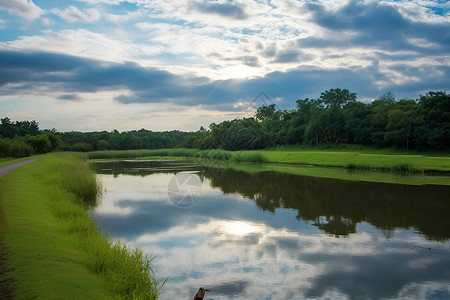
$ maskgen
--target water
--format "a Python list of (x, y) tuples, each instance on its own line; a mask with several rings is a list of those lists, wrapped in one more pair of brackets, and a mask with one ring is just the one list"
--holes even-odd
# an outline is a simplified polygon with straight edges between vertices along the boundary
[(161, 293), (161, 299), (192, 299), (199, 287), (208, 288), (205, 299), (313, 299), (321, 298), (340, 299), (450, 299), (450, 186), (415, 186), (332, 180), (272, 172), (250, 173), (206, 167), (189, 162), (159, 161), (123, 161), (111, 163), (96, 163), (99, 178), (105, 191), (102, 199), (94, 214), (102, 229), (111, 233), (112, 237), (141, 248), (151, 257), (155, 257), (153, 267), (158, 278), (169, 278)]

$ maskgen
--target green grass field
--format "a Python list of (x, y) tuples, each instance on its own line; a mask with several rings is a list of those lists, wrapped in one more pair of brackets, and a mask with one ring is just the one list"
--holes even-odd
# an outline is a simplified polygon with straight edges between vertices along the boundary
[(99, 233), (97, 226), (88, 213), (88, 208), (94, 204), (98, 190), (94, 175), (90, 169), (86, 159), (81, 155), (65, 154), (51, 154), (40, 156), (39, 160), (10, 172), (0, 182), (0, 205), (3, 217), (1, 231), (2, 242), (6, 247), (6, 265), (10, 271), (6, 273), (2, 272), (0, 276), (12, 278), (14, 295), (18, 299), (156, 299), (162, 283), (155, 280), (150, 264), (151, 260), (147, 259), (139, 249), (132, 249), (119, 242), (115, 244)]
[(266, 163), (262, 164), (256, 163), (246, 163), (230, 161), (208, 160), (203, 160), (199, 162), (208, 167), (239, 170), (251, 173), (257, 173), (270, 171), (297, 175), (355, 181), (413, 185), (450, 185), (450, 176), (440, 175), (434, 175), (432, 176), (419, 173), (405, 175), (401, 173), (373, 171), (361, 170), (352, 170), (341, 168), (322, 167), (290, 164), (280, 164)]
[(409, 153), (387, 149), (356, 149), (349, 147), (349, 149), (331, 150), (306, 149), (298, 148), (281, 148), (270, 150), (238, 151), (212, 150), (178, 149), (146, 150), (108, 151), (100, 151), (87, 153), (90, 159), (111, 159), (149, 157), (153, 156), (166, 157), (170, 156), (175, 157), (195, 157), (207, 159), (241, 162), (259, 162), (296, 165), (306, 165), (328, 167), (335, 167), (348, 169), (393, 171), (407, 173), (450, 173), (450, 154), (439, 153), (432, 154)]
[(254, 152), (261, 155), (265, 162), (276, 163), (296, 164), (320, 166), (362, 169), (398, 170), (402, 170), (403, 167), (408, 167), (405, 171), (418, 172), (450, 172), (450, 156), (432, 156), (416, 154), (394, 154), (372, 153), (354, 152), (314, 151), (268, 151), (267, 150)]

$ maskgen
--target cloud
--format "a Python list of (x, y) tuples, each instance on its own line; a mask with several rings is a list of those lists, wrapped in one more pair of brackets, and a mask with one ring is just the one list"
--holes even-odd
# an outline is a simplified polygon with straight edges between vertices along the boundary
[(305, 55), (300, 51), (296, 49), (287, 49), (277, 53), (274, 62), (279, 63), (293, 63), (302, 61), (309, 60), (310, 56)]
[[(335, 11), (329, 11), (323, 5), (311, 4), (307, 6), (312, 15), (312, 21), (316, 24), (328, 30), (327, 38), (329, 46), (347, 47), (351, 46), (368, 47), (375, 47), (379, 49), (392, 51), (405, 50), (417, 50), (420, 48), (407, 41), (413, 38), (419, 38), (433, 43), (441, 49), (449, 49), (450, 41), (450, 27), (448, 23), (432, 24), (426, 23), (419, 19), (411, 20), (404, 17), (399, 11), (397, 7), (376, 1), (368, 2), (351, 1), (346, 5), (341, 7)], [(325, 39), (316, 38), (315, 42), (321, 42), (322, 47), (327, 43)], [(310, 37), (310, 42), (315, 39)]]
[(55, 24), (55, 21), (49, 18), (43, 18), (42, 21), (43, 24), (47, 26), (51, 26)]
[(248, 17), (243, 8), (236, 3), (230, 2), (215, 1), (209, 2), (189, 1), (189, 8), (206, 14), (211, 14), (221, 16), (227, 18), (242, 20), (246, 19)]
[(250, 55), (241, 56), (235, 57), (226, 57), (220, 53), (214, 52), (209, 54), (208, 53), (207, 57), (212, 58), (216, 58), (220, 60), (225, 61), (238, 62), (250, 67), (260, 67), (261, 65), (258, 56)]
[[(103, 3), (111, 5), (118, 5), (122, 2), (125, 2), (122, 0), (77, 0), (75, 1), (81, 2), (85, 2), (93, 5), (96, 4)], [(133, 1), (128, 1), (131, 2)]]
[[(250, 103), (262, 90), (271, 97), (280, 98), (282, 108), (292, 107), (295, 100), (305, 97), (317, 97), (324, 90), (337, 87), (347, 88), (362, 98), (375, 98), (389, 90), (402, 97), (410, 97), (415, 98), (431, 89), (441, 90), (447, 88), (450, 75), (450, 67), (446, 66), (423, 65), (418, 67), (392, 63), (387, 72), (384, 66), (375, 63), (363, 68), (341, 68), (329, 70), (311, 66), (303, 66), (283, 72), (271, 72), (262, 77), (246, 79), (211, 80), (205, 77), (175, 74), (158, 68), (141, 66), (133, 62), (117, 63), (51, 53), (4, 51), (0, 51), (0, 84), (3, 95), (40, 92), (67, 94), (86, 93), (94, 93), (104, 91), (124, 91), (113, 99), (122, 104), (138, 103), (162, 103), (186, 106), (203, 106), (211, 109), (234, 110), (237, 103)], [(63, 96), (64, 101), (73, 96)]]
[(0, 9), (6, 9), (9, 13), (29, 20), (33, 20), (39, 18), (44, 12), (40, 7), (36, 5), (30, 0), (0, 0)]
[[(0, 43), (0, 49), (12, 49), (20, 51), (37, 52), (45, 52), (58, 53), (73, 56), (78, 56), (87, 57), (93, 59), (113, 61), (140, 60), (139, 59), (160, 53), (162, 48), (161, 46), (143, 45), (137, 45), (116, 39), (105, 34), (92, 32), (81, 28), (74, 30), (63, 30), (56, 32), (49, 30), (44, 30), (41, 35), (37, 35), (23, 36), (16, 40), (6, 43)], [(135, 55), (130, 57), (130, 52)]]
[(74, 94), (65, 94), (61, 95), (55, 98), (60, 100), (77, 101), (82, 99), (78, 96), (79, 95)]
[(59, 16), (64, 20), (70, 23), (82, 22), (83, 23), (91, 23), (95, 22), (99, 20), (101, 16), (97, 9), (93, 8), (86, 9), (83, 11), (74, 6), (69, 6), (69, 7), (62, 10), (56, 9), (52, 9), (53, 13)]

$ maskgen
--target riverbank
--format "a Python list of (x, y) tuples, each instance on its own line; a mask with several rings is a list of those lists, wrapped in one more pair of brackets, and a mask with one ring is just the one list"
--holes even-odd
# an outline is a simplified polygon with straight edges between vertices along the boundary
[(39, 160), (15, 170), (0, 180), (0, 201), (2, 225), (0, 231), (3, 269), (9, 271), (0, 273), (0, 281), (8, 286), (8, 293), (19, 299), (106, 299), (123, 298), (156, 299), (162, 284), (155, 280), (151, 268), (150, 262), (139, 249), (132, 249), (119, 242), (113, 244), (109, 238), (102, 236), (89, 213), (89, 207), (95, 204), (98, 191), (95, 175), (89, 168), (86, 156), (72, 153), (54, 153), (40, 156)]
[(379, 149), (362, 150), (350, 149), (335, 150), (303, 149), (286, 149), (283, 148), (271, 150), (235, 151), (215, 150), (177, 149), (142, 150), (110, 151), (103, 151), (89, 152), (87, 156), (91, 159), (112, 159), (135, 158), (147, 158), (156, 156), (163, 157), (173, 156), (176, 157), (193, 157), (216, 160), (239, 162), (273, 163), (277, 164), (300, 165), (340, 168), (351, 170), (374, 170), (401, 173), (450, 174), (450, 154), (428, 154), (397, 152), (393, 150)]

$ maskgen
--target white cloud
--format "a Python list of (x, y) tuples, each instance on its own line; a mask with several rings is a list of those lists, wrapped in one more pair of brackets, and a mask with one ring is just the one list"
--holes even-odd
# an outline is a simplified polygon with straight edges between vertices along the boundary
[(0, 0), (0, 9), (5, 9), (10, 13), (21, 17), (29, 20), (33, 20), (39, 18), (44, 12), (40, 7), (36, 5), (30, 0)]
[(90, 8), (83, 11), (74, 6), (68, 6), (70, 7), (63, 9), (65, 10), (54, 9), (51, 11), (55, 14), (59, 16), (66, 21), (72, 23), (78, 22), (87, 23), (91, 23), (95, 22), (99, 20), (101, 16), (97, 9), (93, 8)]
[[(122, 2), (126, 2), (123, 0), (77, 0), (75, 1), (82, 2), (83, 2), (91, 4), (91, 5), (104, 3), (107, 4), (114, 5), (118, 5)], [(133, 2), (131, 1), (126, 1), (129, 2)]]
[(104, 34), (95, 33), (84, 29), (79, 29), (75, 30), (65, 30), (58, 32), (47, 30), (40, 35), (28, 36), (24, 36), (12, 42), (6, 43), (0, 43), (0, 49), (30, 50), (65, 54), (85, 57), (99, 60), (118, 61), (124, 61), (137, 60), (138, 58), (159, 53), (160, 48), (145, 45), (141, 46), (137, 45), (125, 40), (123, 41), (111, 38)]
[(45, 26), (50, 26), (55, 24), (55, 21), (49, 18), (44, 18), (43, 17), (42, 22)]
[[(358, 77), (366, 78), (378, 87), (387, 88), (393, 84), (404, 85), (406, 91), (408, 82), (416, 86), (419, 76), (423, 83), (428, 78), (435, 78), (439, 71), (448, 66), (448, 35), (445, 30), (449, 20), (448, 14), (438, 15), (432, 13), (432, 4), (425, 1), (380, 2), (376, 1), (320, 1), (307, 3), (293, 0), (251, 1), (236, 1), (230, 6), (227, 1), (218, 0), (216, 6), (203, 6), (199, 0), (186, 1), (182, 0), (165, 1), (161, 0), (106, 0), (100, 1), (80, 0), (88, 9), (81, 9), (74, 6), (50, 10), (40, 21), (36, 33), (28, 33), (13, 40), (0, 42), (0, 49), (49, 52), (80, 56), (97, 60), (118, 62), (133, 61), (144, 67), (153, 67), (183, 76), (206, 76), (212, 80), (272, 76), (273, 72), (295, 73), (312, 87), (314, 81), (300, 75), (317, 70), (316, 81), (328, 85), (343, 84), (332, 75), (336, 72), (360, 72)], [(78, 22), (72, 30), (55, 27), (50, 30), (42, 30), (59, 19), (50, 13), (58, 15), (68, 22)], [(83, 23), (101, 20), (110, 26), (96, 26), (96, 32), (88, 31)], [(0, 0), (0, 8), (5, 8), (11, 2)], [(295, 75), (291, 75), (283, 77), (287, 82)], [(404, 29), (395, 27), (395, 23), (403, 25)], [(35, 4), (25, 1), (13, 1), (19, 3)], [(3, 20), (3, 27), (9, 25)], [(442, 4), (437, 8), (449, 6)], [(381, 15), (384, 22), (379, 22)]]
[(122, 23), (137, 19), (142, 17), (146, 14), (145, 10), (141, 9), (138, 9), (138, 10), (125, 13), (126, 14), (109, 14), (104, 17), (109, 21), (116, 23)]

